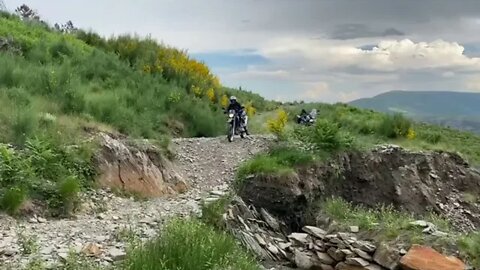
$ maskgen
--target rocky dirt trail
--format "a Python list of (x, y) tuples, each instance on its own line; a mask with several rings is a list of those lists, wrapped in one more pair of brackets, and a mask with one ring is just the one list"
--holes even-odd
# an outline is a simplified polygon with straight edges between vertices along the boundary
[[(14, 219), (5, 215), (0, 215), (0, 269), (21, 269), (33, 256), (37, 256), (48, 265), (54, 265), (65, 259), (71, 251), (76, 252), (89, 253), (101, 264), (107, 265), (124, 257), (127, 244), (126, 238), (134, 234), (141, 239), (145, 240), (155, 236), (157, 230), (165, 221), (174, 216), (199, 215), (201, 201), (222, 193), (229, 189), (229, 184), (234, 178), (235, 171), (239, 164), (253, 155), (267, 148), (272, 137), (253, 136), (248, 138), (228, 143), (224, 137), (212, 138), (176, 139), (172, 143), (176, 157), (175, 162), (178, 171), (190, 186), (187, 193), (175, 196), (139, 201), (132, 198), (119, 197), (107, 191), (101, 190), (83, 194), (82, 211), (76, 214), (74, 218), (56, 220), (39, 217), (32, 217), (22, 220)], [(38, 250), (37, 254), (27, 254), (29, 249), (34, 247)]]

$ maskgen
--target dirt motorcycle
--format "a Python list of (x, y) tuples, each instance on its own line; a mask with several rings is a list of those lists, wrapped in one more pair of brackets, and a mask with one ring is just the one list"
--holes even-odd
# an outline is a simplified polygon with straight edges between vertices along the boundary
[[(247, 116), (245, 111), (243, 110), (241, 114), (237, 114), (235, 110), (229, 110), (227, 124), (228, 122), (228, 131), (227, 138), (229, 142), (232, 142), (235, 135), (240, 135), (241, 138), (243, 138), (247, 135), (249, 135), (247, 128), (248, 116)], [(242, 122), (242, 117), (243, 119), (243, 125)]]
[(315, 123), (315, 119), (312, 118), (308, 115), (300, 116), (302, 115), (297, 115), (297, 123), (301, 125), (307, 125), (305, 126), (313, 125)]
[(317, 110), (315, 109), (313, 109), (310, 113), (301, 115), (297, 115), (297, 123), (303, 125), (309, 126), (314, 124), (316, 122)]

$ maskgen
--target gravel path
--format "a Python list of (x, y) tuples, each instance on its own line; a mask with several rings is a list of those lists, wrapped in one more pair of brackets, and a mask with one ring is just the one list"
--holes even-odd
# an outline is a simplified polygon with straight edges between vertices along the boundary
[[(23, 220), (16, 220), (5, 215), (0, 215), (0, 269), (21, 269), (34, 257), (38, 258), (48, 266), (56, 264), (66, 258), (69, 251), (80, 252), (87, 250), (97, 255), (95, 260), (101, 264), (108, 265), (114, 261), (120, 259), (125, 255), (126, 237), (134, 234), (139, 238), (145, 240), (155, 236), (157, 229), (167, 220), (173, 216), (179, 216), (198, 215), (200, 211), (200, 202), (204, 199), (226, 191), (234, 177), (235, 171), (239, 164), (258, 152), (266, 149), (272, 137), (253, 136), (248, 138), (228, 143), (224, 137), (214, 138), (174, 139), (172, 146), (175, 150), (177, 168), (191, 186), (188, 193), (170, 198), (161, 198), (144, 201), (138, 201), (131, 198), (118, 197), (106, 191), (93, 191), (83, 195), (83, 210), (72, 219), (48, 220), (41, 217), (33, 217)], [(34, 247), (38, 251), (33, 254), (27, 255), (27, 250)]]

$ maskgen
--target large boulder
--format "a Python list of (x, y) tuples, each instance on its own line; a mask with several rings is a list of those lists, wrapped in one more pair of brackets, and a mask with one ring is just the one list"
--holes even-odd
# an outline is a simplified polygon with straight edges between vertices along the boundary
[(186, 183), (176, 171), (172, 163), (162, 155), (159, 149), (145, 141), (141, 142), (133, 142), (126, 139), (121, 139), (109, 134), (100, 133), (101, 149), (96, 158), (98, 176), (97, 181), (100, 186), (116, 189), (146, 197), (155, 197), (186, 192), (188, 187)]
[(340, 154), (328, 162), (297, 168), (295, 173), (276, 175), (255, 175), (245, 181), (245, 185), (240, 189), (239, 194), (247, 201), (258, 207), (264, 208), (287, 222), (293, 230), (298, 231), (304, 224), (316, 224), (315, 220), (306, 215), (307, 209), (311, 209), (313, 202), (321, 201), (332, 196), (340, 197), (355, 204), (370, 207), (375, 207), (379, 204), (391, 205), (398, 209), (402, 209), (420, 215), (432, 210), (449, 218), (460, 229), (467, 231), (473, 230), (480, 226), (480, 211), (479, 207), (463, 200), (463, 193), (467, 192), (474, 195), (480, 195), (480, 173), (472, 168), (457, 154), (442, 152), (411, 152), (395, 146), (382, 146), (371, 151), (365, 152), (354, 151)]

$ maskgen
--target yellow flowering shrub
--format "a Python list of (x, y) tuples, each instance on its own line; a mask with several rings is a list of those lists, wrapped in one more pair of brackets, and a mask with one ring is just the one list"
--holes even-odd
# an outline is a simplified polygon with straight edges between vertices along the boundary
[(256, 112), (256, 108), (254, 108), (252, 103), (251, 101), (249, 102), (245, 105), (245, 110), (248, 116), (249, 117), (250, 117), (254, 116)]
[(215, 104), (217, 101), (215, 90), (213, 88), (209, 88), (206, 92), (206, 95), (211, 102)]
[[(129, 62), (133, 67), (137, 67), (144, 72), (148, 74), (159, 74), (168, 81), (174, 81), (180, 83), (181, 86), (186, 87), (193, 85), (197, 86), (203, 90), (212, 88), (217, 91), (221, 87), (219, 79), (211, 72), (208, 66), (201, 62), (191, 58), (186, 51), (166, 46), (148, 38), (144, 39), (132, 36), (125, 35), (108, 40), (109, 49), (113, 50), (121, 59)], [(206, 94), (202, 91), (201, 95)]]
[(276, 118), (268, 120), (267, 125), (269, 131), (277, 136), (277, 138), (282, 138), (284, 134), (286, 123), (287, 125), (288, 119), (288, 114), (282, 109), (281, 109), (277, 111), (277, 113)]
[(414, 140), (416, 138), (416, 134), (414, 130), (411, 128), (409, 128), (406, 135), (407, 139), (412, 140)]
[(223, 95), (221, 98), (221, 105), (223, 108), (227, 108), (227, 107), (229, 103), (229, 99), (227, 95)]

